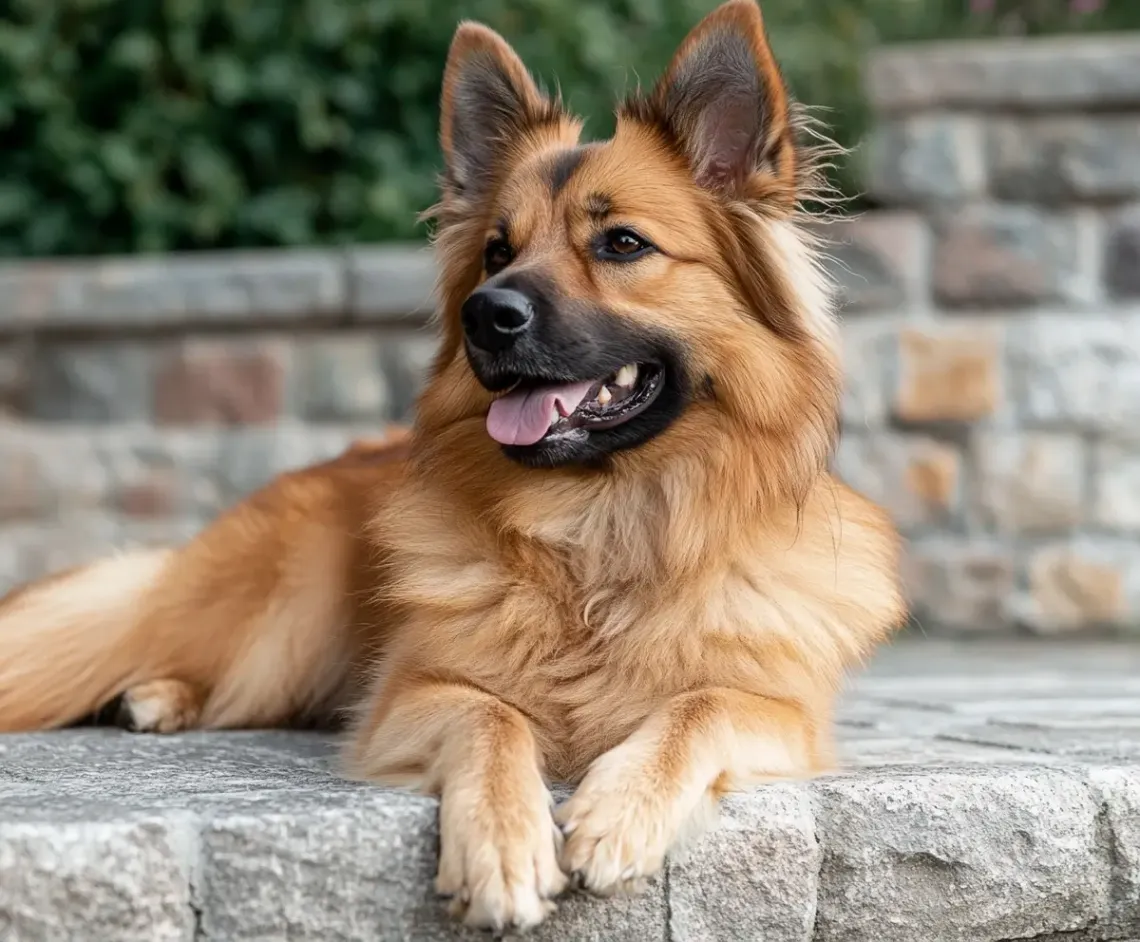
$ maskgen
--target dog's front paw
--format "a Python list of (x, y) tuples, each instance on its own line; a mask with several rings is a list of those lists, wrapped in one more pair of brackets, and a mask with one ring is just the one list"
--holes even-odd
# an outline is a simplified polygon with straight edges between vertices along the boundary
[(603, 896), (641, 891), (648, 879), (659, 872), (683, 822), (677, 820), (676, 802), (653, 790), (643, 776), (631, 772), (628, 776), (597, 770), (587, 776), (573, 796), (556, 811), (556, 818), (565, 837), (562, 859), (563, 868), (589, 890)]
[(552, 819), (550, 794), (540, 780), (523, 790), (511, 790), (499, 781), (493, 789), (476, 786), (459, 786), (443, 796), (440, 813), (441, 839), (440, 863), (436, 885), (438, 893), (451, 897), (451, 914), (471, 926), (499, 931), (510, 929), (526, 930), (538, 924), (556, 908), (553, 899), (566, 888), (567, 880), (559, 866), (560, 834)]

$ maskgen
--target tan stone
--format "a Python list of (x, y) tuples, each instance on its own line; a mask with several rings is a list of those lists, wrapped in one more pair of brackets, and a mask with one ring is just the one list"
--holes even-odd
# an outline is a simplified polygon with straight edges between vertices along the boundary
[(141, 479), (133, 481), (123, 487), (117, 495), (118, 509), (128, 516), (148, 518), (167, 515), (174, 511), (177, 503), (178, 475), (170, 469), (151, 469)]
[(1119, 623), (1125, 616), (1127, 607), (1123, 572), (1107, 561), (1085, 558), (1069, 547), (1053, 547), (1039, 551), (1032, 559), (1029, 570), (1030, 597), (1032, 606), (1032, 627), (1045, 633), (1063, 632)]
[(898, 526), (910, 530), (943, 525), (958, 508), (961, 455), (957, 448), (925, 437), (890, 433), (864, 434), (851, 432), (843, 437), (837, 454), (836, 469), (845, 481), (888, 511)]
[(1060, 433), (1001, 433), (977, 434), (973, 447), (977, 472), (976, 492), (979, 510), (986, 524), (1008, 533), (1037, 533), (1069, 529), (1080, 524), (1085, 517), (1085, 447), (1077, 435)]
[(893, 411), (902, 420), (915, 422), (966, 421), (979, 419), (995, 413), (999, 398), (999, 341), (997, 331), (987, 326), (954, 326), (950, 327), (906, 328), (899, 335), (899, 374)]
[(158, 424), (217, 424), (240, 425), (269, 423), (279, 418), (283, 408), (285, 379), (285, 350), (277, 345), (265, 344), (251, 347), (214, 342), (200, 342), (187, 346), (160, 366), (155, 379), (154, 396), (154, 414)]

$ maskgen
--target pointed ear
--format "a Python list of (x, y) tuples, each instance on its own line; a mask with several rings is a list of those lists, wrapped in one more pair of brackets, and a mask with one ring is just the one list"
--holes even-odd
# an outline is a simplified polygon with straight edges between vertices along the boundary
[(684, 40), (663, 77), (658, 81), (649, 102), (655, 120), (662, 125), (687, 157), (698, 185), (729, 195), (746, 195), (749, 181), (761, 170), (773, 175), (793, 196), (796, 172), (794, 135), (789, 118), (788, 93), (766, 38), (761, 13), (755, 0), (729, 0), (703, 19)]
[(454, 195), (477, 196), (486, 191), (502, 159), (503, 148), (513, 137), (533, 124), (554, 120), (559, 107), (542, 95), (516, 53), (504, 39), (491, 29), (476, 23), (464, 22), (458, 27), (451, 44), (443, 79), (440, 137), (446, 166), (445, 189)]

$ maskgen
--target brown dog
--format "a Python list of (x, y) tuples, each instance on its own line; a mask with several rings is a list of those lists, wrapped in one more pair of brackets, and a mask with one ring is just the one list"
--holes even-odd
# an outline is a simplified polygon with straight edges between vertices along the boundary
[[(697, 25), (652, 93), (623, 103), (614, 139), (580, 146), (578, 122), (541, 94), (505, 40), (478, 24), (458, 28), (445, 71), (441, 136), (447, 164), (437, 216), (442, 339), (411, 441), (355, 448), (338, 460), (279, 478), (180, 549), (121, 556), (20, 589), (0, 604), (0, 730), (40, 729), (69, 723), (119, 697), (124, 723), (140, 731), (286, 724), (355, 707), (348, 762), (360, 777), (423, 789), (441, 796), (440, 889), (469, 924), (530, 926), (544, 918), (571, 873), (601, 895), (637, 886), (728, 789), (828, 767), (832, 703), (844, 671), (902, 622), (895, 533), (884, 514), (828, 475), (841, 384), (831, 298), (797, 208), (813, 191), (818, 155), (805, 146), (753, 0), (731, 0)], [(573, 798), (553, 812), (548, 780), (577, 783)]]

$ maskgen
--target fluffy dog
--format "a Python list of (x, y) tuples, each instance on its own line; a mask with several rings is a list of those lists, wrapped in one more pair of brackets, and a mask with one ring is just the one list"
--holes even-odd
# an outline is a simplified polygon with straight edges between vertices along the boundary
[[(114, 701), (124, 726), (150, 731), (291, 724), (351, 712), (346, 763), (355, 776), (438, 794), (442, 829), (438, 887), (468, 924), (529, 927), (543, 919), (571, 874), (599, 895), (637, 887), (726, 790), (829, 767), (832, 705), (844, 673), (903, 621), (895, 533), (885, 514), (828, 474), (842, 386), (831, 294), (799, 207), (816, 192), (819, 160), (789, 99), (753, 0), (730, 0), (694, 28), (653, 90), (623, 102), (612, 140), (580, 144), (578, 121), (539, 90), (507, 42), (483, 25), (461, 24), (448, 54), (442, 99), (441, 136), (446, 165), (436, 209), (440, 344), (409, 440), (354, 448), (337, 460), (278, 478), (181, 548), (119, 556), (21, 588), (0, 602), (0, 730), (63, 726)], [(575, 784), (573, 797), (553, 810), (548, 781)]]

